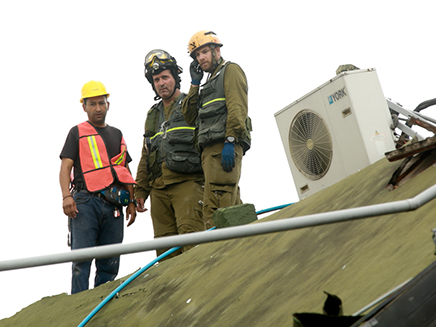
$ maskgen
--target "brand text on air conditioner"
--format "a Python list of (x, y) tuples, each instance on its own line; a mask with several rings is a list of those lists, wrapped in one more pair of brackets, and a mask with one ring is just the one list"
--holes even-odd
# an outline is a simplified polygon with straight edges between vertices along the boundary
[(344, 86), (343, 88), (337, 91), (329, 96), (328, 97), (328, 101), (330, 105), (337, 101), (348, 95), (347, 94)]

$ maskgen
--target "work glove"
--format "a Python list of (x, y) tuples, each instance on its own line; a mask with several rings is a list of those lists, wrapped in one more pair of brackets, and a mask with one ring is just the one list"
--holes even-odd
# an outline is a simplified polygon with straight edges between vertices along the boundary
[(196, 59), (191, 62), (190, 66), (191, 84), (196, 85), (200, 85), (200, 83), (203, 77), (203, 73), (204, 74), (199, 65), (198, 61)]
[(222, 161), (221, 164), (223, 168), (223, 170), (227, 172), (231, 172), (233, 167), (235, 167), (235, 151), (234, 147), (235, 145), (233, 143), (225, 142), (224, 147), (221, 154)]

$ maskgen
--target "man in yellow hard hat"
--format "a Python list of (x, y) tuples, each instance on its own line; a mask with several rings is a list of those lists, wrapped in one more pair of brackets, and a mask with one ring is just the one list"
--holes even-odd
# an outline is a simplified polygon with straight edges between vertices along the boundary
[[(69, 217), (69, 225), (71, 232), (71, 250), (110, 244), (121, 243), (123, 239), (123, 212), (122, 207), (126, 206), (126, 219), (129, 227), (136, 219), (136, 202), (133, 197), (133, 186), (135, 182), (129, 171), (128, 164), (131, 160), (121, 130), (106, 124), (106, 115), (109, 109), (108, 94), (103, 84), (97, 81), (90, 81), (83, 86), (80, 101), (84, 110), (87, 114), (88, 120), (71, 128), (60, 156), (62, 161), (59, 177), (62, 194), (63, 208), (64, 213)], [(110, 258), (96, 259), (96, 273), (94, 287), (115, 279), (119, 269), (120, 255)], [(73, 262), (72, 271), (72, 294), (88, 289), (91, 261)], [(74, 168), (74, 179), (69, 179)]]
[[(221, 49), (223, 45), (214, 32), (205, 30), (195, 33), (191, 38), (188, 45), (188, 51), (193, 60), (190, 66), (191, 86), (182, 106), (182, 111), (187, 122), (198, 128), (198, 144), (202, 152), (202, 165), (205, 177), (205, 185), (203, 205), (203, 213), (207, 229), (214, 225), (212, 218), (213, 213), (216, 209), (242, 203), (238, 186), (241, 173), (242, 157), (250, 147), (251, 141), (250, 133), (251, 129), (251, 122), (248, 116), (248, 88), (245, 74), (239, 65), (225, 60), (221, 57)], [(200, 87), (204, 72), (209, 73), (206, 82)]]
[[(136, 177), (135, 196), (138, 203), (137, 211), (142, 212), (146, 210), (144, 206), (146, 200), (150, 195), (151, 216), (153, 224), (155, 238), (192, 232), (203, 231), (205, 227), (203, 219), (201, 202), (203, 197), (203, 190), (204, 178), (202, 172), (200, 155), (195, 147), (194, 134), (195, 129), (187, 124), (180, 109), (186, 94), (180, 92), (180, 74), (182, 70), (177, 64), (176, 59), (167, 52), (160, 49), (156, 49), (149, 52), (145, 58), (145, 76), (151, 85), (156, 94), (155, 100), (161, 100), (153, 106), (148, 112), (145, 124), (144, 143)], [(194, 245), (190, 245), (176, 251), (164, 259), (167, 259), (186, 251)], [(167, 250), (160, 249), (156, 251), (158, 256)]]

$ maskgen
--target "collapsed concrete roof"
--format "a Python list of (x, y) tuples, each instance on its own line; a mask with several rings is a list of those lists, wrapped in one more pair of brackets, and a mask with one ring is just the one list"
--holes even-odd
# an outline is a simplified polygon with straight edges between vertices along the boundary
[[(436, 201), (432, 201), (415, 211), (335, 224), (200, 245), (179, 256), (154, 266), (130, 284), (89, 322), (88, 326), (292, 326), (292, 314), (296, 312), (321, 312), (325, 296), (323, 290), (337, 295), (343, 300), (344, 314), (350, 315), (403, 282), (415, 276), (435, 260), (431, 229), (435, 227)], [(407, 199), (416, 195), (436, 183), (436, 167), (431, 167), (390, 192), (386, 187), (392, 175), (399, 166), (399, 162), (389, 163), (387, 159), (382, 159), (374, 164), (328, 188), (255, 223)], [(0, 327), (19, 326), (76, 326), (109, 294), (123, 281), (126, 277), (93, 289), (73, 295), (61, 294), (44, 298), (22, 310), (12, 317), (0, 321)], [(269, 196), (269, 190), (265, 190), (265, 196)]]

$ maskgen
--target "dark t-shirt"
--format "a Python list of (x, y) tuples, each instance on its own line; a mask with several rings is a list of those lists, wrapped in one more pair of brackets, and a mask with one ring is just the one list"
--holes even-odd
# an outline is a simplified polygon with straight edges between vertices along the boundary
[[(79, 135), (78, 126), (74, 126), (69, 132), (65, 143), (60, 155), (60, 158), (68, 158), (74, 160), (74, 180), (73, 185), (83, 181), (82, 170), (81, 171), (79, 152)], [(120, 130), (114, 127), (108, 125), (104, 128), (95, 127), (96, 130), (102, 138), (105, 143), (108, 153), (110, 159), (120, 153), (120, 148), (121, 144), (122, 134)], [(129, 164), (132, 160), (128, 152), (126, 159)]]

